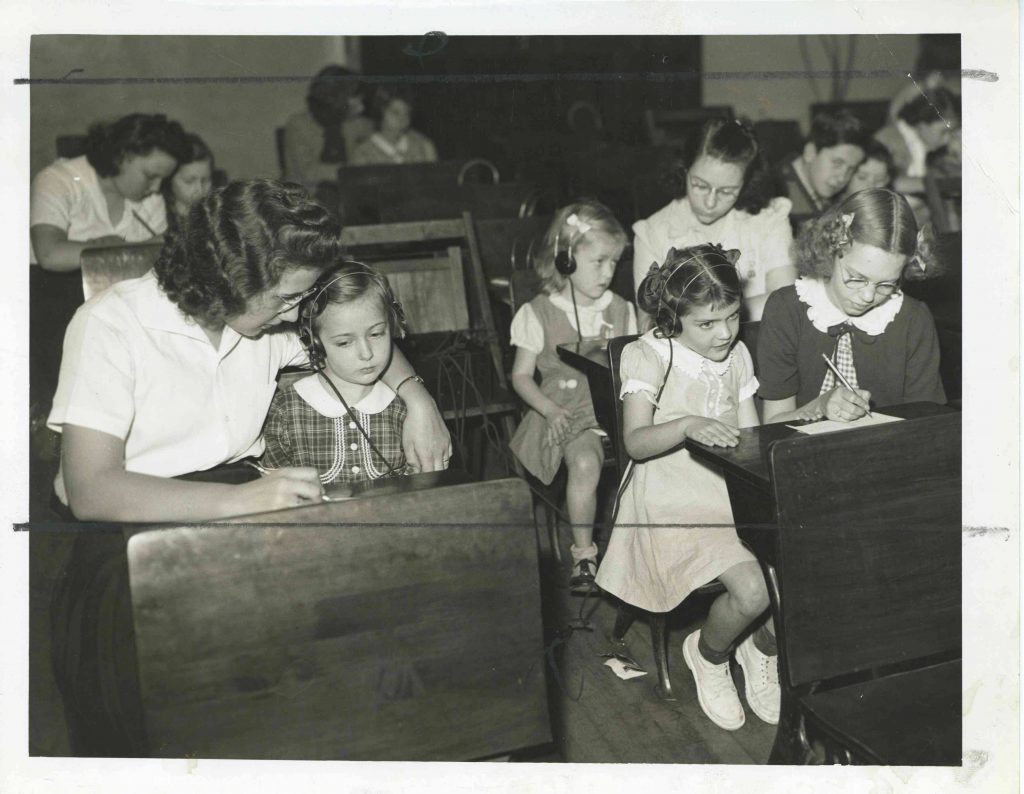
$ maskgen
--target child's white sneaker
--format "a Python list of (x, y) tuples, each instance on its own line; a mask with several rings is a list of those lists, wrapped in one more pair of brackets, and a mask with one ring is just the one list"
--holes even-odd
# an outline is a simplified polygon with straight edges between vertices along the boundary
[(766, 723), (776, 725), (779, 720), (781, 695), (778, 674), (778, 657), (766, 655), (759, 651), (753, 641), (753, 635), (749, 635), (736, 649), (736, 658), (742, 669), (744, 676), (746, 700), (755, 714)]
[(698, 650), (699, 630), (685, 638), (682, 649), (685, 662), (693, 675), (701, 708), (711, 721), (725, 730), (737, 730), (745, 723), (745, 714), (730, 674), (728, 662), (720, 664), (713, 664), (704, 659)]

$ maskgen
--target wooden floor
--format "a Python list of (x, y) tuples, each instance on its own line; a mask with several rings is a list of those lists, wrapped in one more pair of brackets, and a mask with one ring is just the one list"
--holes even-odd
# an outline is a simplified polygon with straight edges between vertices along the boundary
[[(583, 597), (572, 595), (563, 587), (566, 576), (557, 575), (549, 561), (542, 577), (548, 647), (554, 649), (558, 664), (558, 673), (548, 664), (552, 729), (559, 758), (549, 759), (571, 762), (767, 764), (776, 731), (746, 708), (746, 724), (732, 733), (715, 726), (700, 710), (691, 674), (682, 658), (681, 641), (702, 624), (712, 599), (693, 597), (669, 616), (669, 676), (677, 699), (663, 702), (654, 691), (656, 677), (649, 626), (639, 618), (625, 635), (630, 656), (648, 671), (647, 675), (629, 680), (618, 679), (599, 654), (610, 650), (609, 637), (615, 621), (616, 605), (610, 596)], [(742, 674), (733, 662), (733, 676), (743, 701)], [(566, 558), (569, 541), (567, 534), (562, 540)]]

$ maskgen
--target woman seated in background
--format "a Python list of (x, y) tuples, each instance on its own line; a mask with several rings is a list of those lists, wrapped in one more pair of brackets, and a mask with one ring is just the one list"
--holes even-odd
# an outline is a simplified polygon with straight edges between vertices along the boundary
[[(787, 198), (771, 197), (772, 177), (761, 157), (759, 144), (751, 128), (743, 122), (715, 119), (705, 123), (697, 135), (688, 140), (677, 168), (671, 176), (675, 181), (677, 198), (650, 217), (634, 224), (635, 237), (633, 262), (634, 284), (636, 289), (652, 266), (662, 264), (668, 251), (709, 243), (741, 251), (740, 277), (742, 282), (745, 319), (759, 320), (767, 296), (774, 290), (792, 283), (797, 275), (790, 256), (792, 234), (789, 218), (791, 203)], [(649, 329), (649, 319), (644, 314), (641, 326)]]
[(810, 217), (818, 215), (827, 209), (844, 189), (865, 157), (867, 137), (859, 120), (846, 110), (833, 113), (822, 113), (815, 116), (801, 154), (781, 167), (780, 176), (792, 205), (792, 214), (798, 217)]
[(30, 201), (31, 262), (51, 271), (71, 271), (79, 268), (82, 251), (94, 247), (148, 241), (162, 234), (167, 228), (165, 205), (159, 193), (161, 182), (175, 171), (187, 148), (184, 132), (179, 124), (159, 115), (132, 114), (110, 124), (95, 124), (88, 132), (84, 156), (58, 160), (38, 173), (32, 181)]
[(873, 188), (889, 188), (895, 175), (895, 165), (889, 150), (876, 140), (870, 140), (865, 145), (865, 159), (851, 178), (847, 186), (841, 195), (839, 200), (844, 200), (853, 194), (862, 190)]
[(919, 195), (924, 193), (924, 177), (928, 169), (928, 155), (948, 147), (960, 125), (960, 98), (945, 87), (940, 87), (925, 90), (897, 110), (895, 119), (875, 134), (875, 139), (887, 148), (891, 154), (896, 168), (896, 176), (893, 182), (893, 189), (904, 194)]
[(327, 65), (316, 75), (310, 85), (306, 100), (307, 110), (293, 115), (284, 126), (284, 178), (303, 185), (312, 190), (321, 182), (334, 182), (337, 178), (338, 166), (350, 161), (353, 151), (374, 132), (373, 123), (365, 117), (361, 86), (355, 73), (338, 65)]
[(165, 203), (168, 229), (176, 229), (180, 226), (192, 205), (209, 194), (213, 186), (213, 175), (214, 165), (212, 152), (198, 135), (188, 133), (186, 137), (187, 147), (173, 174), (162, 183), (161, 192)]
[(401, 89), (380, 87), (375, 94), (371, 106), (371, 115), (378, 130), (353, 151), (351, 162), (355, 165), (399, 164), (429, 162), (435, 162), (439, 159), (433, 141), (411, 128), (412, 106), (410, 97)]

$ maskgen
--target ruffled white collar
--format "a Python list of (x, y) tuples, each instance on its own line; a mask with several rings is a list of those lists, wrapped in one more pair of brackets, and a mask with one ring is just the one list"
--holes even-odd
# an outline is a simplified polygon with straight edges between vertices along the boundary
[(848, 316), (832, 303), (827, 293), (825, 282), (819, 279), (802, 277), (797, 279), (794, 285), (799, 300), (807, 306), (807, 317), (815, 328), (826, 334), (830, 327), (845, 323), (852, 325), (870, 336), (881, 335), (899, 312), (903, 303), (903, 292), (897, 292), (889, 300), (859, 316)]
[[(327, 418), (339, 418), (346, 415), (346, 411), (337, 398), (322, 382), (318, 375), (314, 374), (297, 381), (294, 385), (295, 392), (316, 411)], [(388, 407), (397, 395), (382, 381), (377, 381), (366, 396), (352, 405), (352, 409), (363, 414), (378, 414)]]
[(697, 353), (675, 339), (667, 339), (656, 337), (653, 331), (649, 331), (641, 336), (641, 340), (657, 353), (662, 360), (667, 364), (671, 361), (672, 366), (678, 369), (690, 377), (698, 378), (702, 372), (707, 372), (721, 378), (727, 373), (733, 361), (735, 350), (735, 345), (728, 355), (722, 362), (715, 362)]

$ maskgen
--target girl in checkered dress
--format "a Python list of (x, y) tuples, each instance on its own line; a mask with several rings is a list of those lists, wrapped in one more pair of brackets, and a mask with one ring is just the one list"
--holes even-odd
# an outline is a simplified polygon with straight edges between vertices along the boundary
[[(900, 194), (884, 189), (867, 189), (854, 194), (804, 228), (797, 245), (796, 258), (801, 276), (794, 285), (775, 291), (766, 302), (759, 333), (757, 350), (759, 395), (764, 401), (764, 422), (790, 421), (806, 414), (841, 421), (856, 420), (870, 410), (870, 405), (883, 406), (922, 401), (946, 403), (939, 371), (939, 346), (934, 322), (926, 305), (902, 293), (902, 282), (933, 277), (941, 271), (924, 230), (919, 228), (909, 204)], [(845, 388), (828, 369), (822, 354), (832, 359), (853, 389)]]
[(265, 467), (310, 466), (317, 469), (322, 484), (361, 482), (393, 474), (409, 473), (401, 442), (406, 409), (402, 400), (379, 379), (391, 360), (393, 335), (402, 335), (403, 316), (385, 277), (360, 263), (346, 262), (325, 272), (300, 311), (300, 334), (315, 372), (282, 388), (274, 397), (264, 431), (266, 450), (262, 462)]

